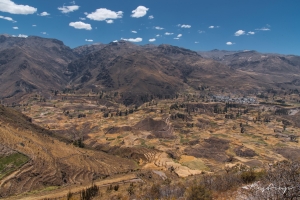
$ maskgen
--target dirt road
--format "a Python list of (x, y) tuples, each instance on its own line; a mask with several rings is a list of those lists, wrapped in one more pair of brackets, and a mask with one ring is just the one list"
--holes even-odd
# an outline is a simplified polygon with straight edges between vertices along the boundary
[[(67, 196), (68, 192), (77, 193), (86, 188), (92, 185), (90, 184), (86, 185), (78, 185), (61, 188), (56, 190), (50, 191), (45, 192), (45, 191), (39, 193), (13, 197), (5, 198), (3, 199), (8, 200), (41, 200), (49, 198), (52, 199)], [(97, 186), (102, 187), (106, 187), (112, 184), (119, 184), (119, 185), (132, 182), (143, 182), (143, 180), (139, 178), (137, 178), (135, 174), (129, 174), (127, 175), (118, 177), (110, 179), (97, 181), (94, 182)]]

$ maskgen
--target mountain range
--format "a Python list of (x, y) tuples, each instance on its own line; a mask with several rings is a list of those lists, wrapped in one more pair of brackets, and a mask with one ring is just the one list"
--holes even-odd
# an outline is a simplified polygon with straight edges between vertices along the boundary
[(107, 44), (97, 44), (81, 46), (73, 49), (66, 46), (63, 42), (58, 40), (31, 36), (27, 38), (20, 38), (7, 35), (0, 35), (0, 98), (4, 100), (12, 100), (16, 101), (26, 94), (34, 92), (38, 92), (49, 96), (53, 90), (73, 89), (79, 92), (114, 92), (120, 94), (120, 101), (125, 104), (139, 104), (144, 97), (155, 96), (161, 98), (170, 98), (181, 92), (188, 91), (195, 91), (204, 86), (214, 92), (226, 91), (243, 93), (263, 91), (272, 88), (300, 89), (300, 57), (292, 55), (268, 54), (251, 51), (233, 51), (215, 50), (204, 52), (198, 52), (170, 45), (164, 44), (158, 46), (152, 45), (139, 46), (125, 41), (114, 42)]

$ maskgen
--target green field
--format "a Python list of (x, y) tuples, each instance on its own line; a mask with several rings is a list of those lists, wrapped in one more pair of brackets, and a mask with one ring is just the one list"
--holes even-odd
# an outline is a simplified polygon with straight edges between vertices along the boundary
[(1, 157), (0, 158), (0, 179), (1, 179), (8, 174), (14, 171), (27, 162), (29, 159), (28, 157), (20, 153), (15, 153), (7, 156)]

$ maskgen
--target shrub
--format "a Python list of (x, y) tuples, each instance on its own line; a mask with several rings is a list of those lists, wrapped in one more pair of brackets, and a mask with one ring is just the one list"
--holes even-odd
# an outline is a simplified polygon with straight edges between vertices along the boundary
[(202, 185), (194, 185), (190, 187), (189, 187), (186, 192), (187, 194), (187, 200), (211, 200), (212, 198), (212, 196), (211, 191), (206, 188)]

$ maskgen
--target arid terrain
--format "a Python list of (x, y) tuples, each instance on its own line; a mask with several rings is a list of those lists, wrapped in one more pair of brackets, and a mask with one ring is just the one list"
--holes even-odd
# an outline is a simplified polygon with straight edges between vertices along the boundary
[[(300, 128), (299, 57), (253, 52), (230, 52), (214, 50), (210, 52), (197, 52), (169, 45), (151, 46), (136, 46), (128, 42), (122, 41), (115, 43), (85, 46), (71, 50), (59, 41), (33, 37), (27, 39), (13, 38), (2, 35), (0, 39), (0, 82), (12, 85), (1, 90), (0, 123), (0, 197), (10, 199), (83, 199), (83, 191), (94, 185), (95, 199), (167, 199), (185, 197), (191, 194), (190, 187), (192, 182), (210, 177), (216, 181), (215, 176), (227, 177), (232, 173), (242, 178), (220, 191), (211, 185), (211, 196), (216, 199), (240, 199), (239, 188), (260, 178), (267, 167), (283, 161), (298, 161), (300, 157), (299, 132)], [(48, 44), (38, 49), (47, 52), (31, 58), (32, 50), (29, 45), (38, 46), (44, 41)], [(242, 179), (245, 172), (257, 172), (256, 179)], [(40, 63), (51, 62), (51, 67)], [(38, 73), (38, 69), (46, 74)], [(6, 79), (12, 75), (14, 79)], [(12, 68), (19, 64), (19, 68)]]

